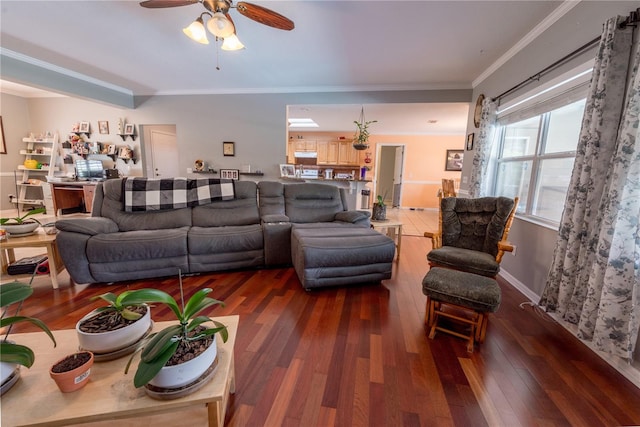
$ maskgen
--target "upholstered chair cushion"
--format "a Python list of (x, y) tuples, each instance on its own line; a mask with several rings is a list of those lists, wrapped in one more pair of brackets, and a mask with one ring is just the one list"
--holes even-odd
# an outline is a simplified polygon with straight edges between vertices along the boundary
[(499, 307), (501, 300), (501, 291), (499, 286), (495, 280), (485, 277), (469, 273), (443, 268), (433, 267), (425, 276), (422, 283), (424, 294), (433, 299), (445, 303), (449, 303), (464, 307), (480, 312), (495, 312)]
[(431, 251), (427, 254), (428, 261), (434, 264), (484, 276), (493, 277), (497, 275), (500, 270), (500, 266), (495, 257), (487, 253), (479, 251), (449, 246), (445, 246)]
[(442, 217), (442, 246), (447, 246), (485, 252), (495, 257), (498, 252), (498, 243), (501, 239), (510, 213), (514, 204), (514, 200), (503, 197), (486, 197), (477, 199), (454, 198), (444, 198), (441, 203)]

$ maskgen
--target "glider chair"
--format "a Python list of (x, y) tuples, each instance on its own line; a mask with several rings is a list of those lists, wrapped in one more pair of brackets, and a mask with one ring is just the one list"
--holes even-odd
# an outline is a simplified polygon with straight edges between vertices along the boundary
[(428, 253), (427, 258), (431, 267), (441, 267), (454, 269), (493, 278), (497, 275), (500, 269), (500, 263), (505, 251), (512, 252), (515, 247), (506, 240), (515, 214), (518, 198), (512, 199), (504, 197), (486, 197), (474, 199), (448, 197), (440, 199), (439, 223), (437, 232), (425, 232), (424, 236), (432, 239), (432, 250)]
[[(434, 233), (425, 232), (424, 236), (432, 239), (433, 248), (426, 257), (431, 268), (422, 281), (423, 293), (427, 296), (425, 322), (428, 328), (430, 340), (434, 338), (436, 331), (441, 331), (467, 340), (467, 350), (472, 353), (475, 344), (484, 342), (489, 313), (497, 311), (501, 300), (501, 290), (495, 279), (500, 269), (500, 262), (505, 251), (513, 251), (514, 246), (506, 241), (514, 216), (518, 200), (501, 197), (489, 197), (470, 199), (449, 197), (445, 198), (440, 197), (440, 215), (438, 231)], [(446, 324), (437, 324), (441, 317), (466, 325), (469, 329), (466, 334)]]

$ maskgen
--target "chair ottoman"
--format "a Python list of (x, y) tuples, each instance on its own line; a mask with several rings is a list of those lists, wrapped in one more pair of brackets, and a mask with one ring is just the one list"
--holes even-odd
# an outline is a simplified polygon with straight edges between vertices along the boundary
[(303, 286), (307, 290), (313, 288), (378, 282), (392, 277), (392, 264), (395, 253), (395, 244), (392, 239), (369, 228), (356, 226), (348, 227), (343, 226), (314, 228), (306, 226), (298, 227), (294, 225), (291, 236), (291, 249), (293, 266)]
[[(425, 322), (429, 328), (429, 338), (433, 339), (437, 331), (442, 331), (467, 340), (467, 352), (473, 352), (475, 342), (482, 343), (485, 337), (488, 320), (488, 313), (497, 311), (501, 301), (501, 290), (495, 279), (471, 273), (437, 267), (432, 267), (422, 280), (423, 292), (427, 297)], [(469, 336), (438, 324), (439, 317), (445, 317), (470, 326)]]

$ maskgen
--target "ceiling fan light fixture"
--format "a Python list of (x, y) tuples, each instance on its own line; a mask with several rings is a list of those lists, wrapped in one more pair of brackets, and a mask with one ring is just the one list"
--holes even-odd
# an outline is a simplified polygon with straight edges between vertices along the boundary
[(206, 12), (201, 15), (187, 27), (183, 29), (184, 34), (188, 36), (191, 39), (199, 43), (204, 44), (209, 44), (204, 26), (204, 22), (202, 17)]
[(211, 33), (220, 38), (227, 38), (235, 33), (235, 28), (233, 24), (223, 13), (219, 12), (215, 12), (207, 24), (207, 28)]
[(233, 34), (232, 35), (224, 38), (223, 41), (223, 45), (222, 43), (221, 49), (227, 51), (232, 51), (244, 49), (245, 47), (241, 42), (237, 36), (237, 35)]

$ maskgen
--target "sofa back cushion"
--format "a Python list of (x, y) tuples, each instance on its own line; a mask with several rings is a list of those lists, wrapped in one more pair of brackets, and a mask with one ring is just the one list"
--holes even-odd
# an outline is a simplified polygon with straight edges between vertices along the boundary
[(285, 215), (284, 189), (285, 185), (283, 183), (272, 181), (262, 181), (258, 184), (259, 198), (259, 207), (261, 216), (270, 215)]
[(102, 184), (102, 190), (103, 194), (102, 205), (99, 211), (103, 217), (112, 219), (118, 226), (120, 231), (146, 230), (161, 229), (171, 229), (186, 226), (191, 226), (191, 208), (184, 208), (172, 210), (143, 212), (124, 212), (123, 181), (121, 178), (105, 180)]
[(235, 181), (235, 199), (217, 201), (192, 208), (192, 225), (203, 227), (236, 226), (255, 224), (260, 224), (260, 219), (257, 198), (257, 184), (252, 181)]
[(289, 217), (291, 222), (298, 223), (323, 222), (334, 221), (336, 213), (346, 210), (338, 187), (333, 185), (310, 183), (305, 183), (301, 184), (295, 184), (285, 185), (284, 191), (285, 201), (285, 214)]

